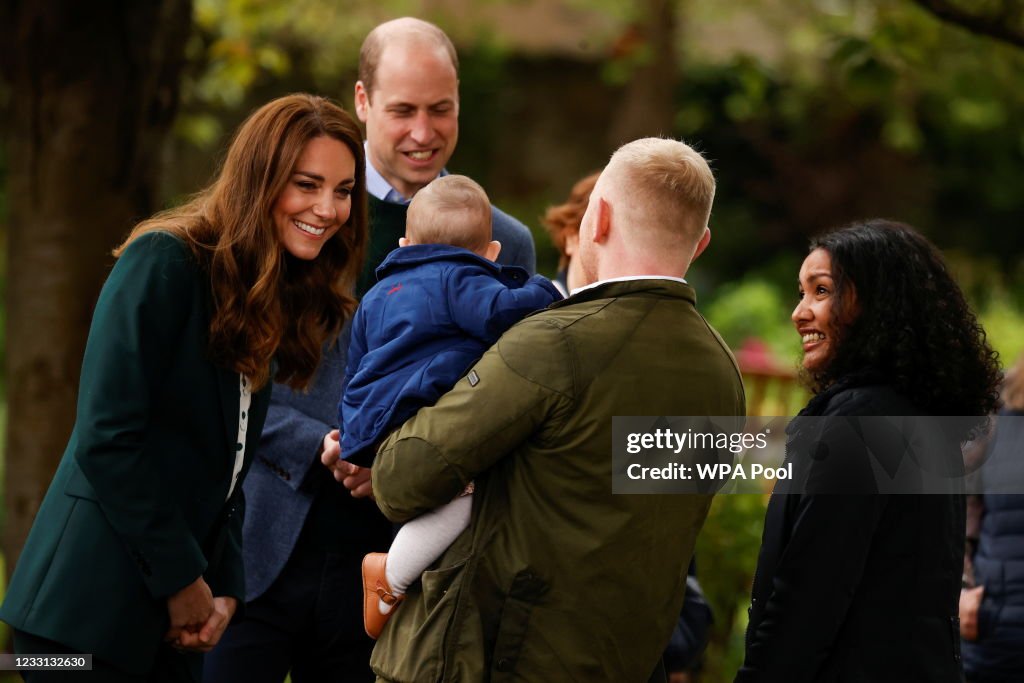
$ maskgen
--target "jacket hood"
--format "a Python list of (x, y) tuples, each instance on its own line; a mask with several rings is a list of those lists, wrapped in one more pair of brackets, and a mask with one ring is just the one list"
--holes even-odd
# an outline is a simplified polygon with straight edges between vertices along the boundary
[[(375, 273), (378, 280), (390, 274), (401, 271), (406, 268), (440, 260), (471, 263), (491, 271), (496, 275), (503, 274), (513, 277), (521, 282), (528, 278), (526, 270), (517, 266), (502, 266), (463, 248), (442, 244), (421, 244), (397, 248), (390, 253), (376, 270)], [(516, 278), (513, 274), (518, 272), (522, 274), (521, 278)]]

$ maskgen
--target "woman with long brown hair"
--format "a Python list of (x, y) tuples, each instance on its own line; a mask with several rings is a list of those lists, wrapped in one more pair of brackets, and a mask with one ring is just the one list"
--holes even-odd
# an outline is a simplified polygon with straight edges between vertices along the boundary
[[(84, 356), (74, 431), (15, 570), (0, 616), (15, 629), (15, 650), (22, 654), (92, 653), (96, 681), (191, 680), (199, 678), (200, 656), (216, 644), (244, 594), (241, 554), (242, 486), (266, 414), (271, 379), (300, 388), (310, 383), (325, 341), (334, 337), (356, 305), (352, 293), (367, 238), (362, 136), (352, 117), (328, 100), (310, 95), (290, 95), (263, 105), (240, 126), (215, 181), (189, 202), (140, 223), (114, 252), (118, 259), (97, 303)], [(29, 673), (29, 681), (44, 681), (57, 674)]]

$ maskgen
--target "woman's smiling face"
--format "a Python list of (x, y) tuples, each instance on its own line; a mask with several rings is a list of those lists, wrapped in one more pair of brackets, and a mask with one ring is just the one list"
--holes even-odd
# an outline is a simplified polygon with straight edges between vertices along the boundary
[(319, 135), (307, 143), (296, 163), (287, 185), (273, 206), (272, 214), (280, 242), (292, 256), (305, 260), (315, 259), (323, 246), (348, 220), (351, 209), (351, 195), (355, 182), (354, 174), (355, 162), (353, 154), (345, 144), (331, 137)]
[[(804, 261), (799, 272), (799, 301), (791, 316), (802, 341), (804, 355), (802, 364), (805, 369), (811, 372), (821, 371), (829, 364), (834, 356), (840, 335), (840, 329), (851, 321), (841, 321), (836, 306), (836, 284), (833, 272), (831, 255), (826, 250), (819, 248), (811, 252)], [(855, 303), (853, 287), (848, 285), (850, 304)]]

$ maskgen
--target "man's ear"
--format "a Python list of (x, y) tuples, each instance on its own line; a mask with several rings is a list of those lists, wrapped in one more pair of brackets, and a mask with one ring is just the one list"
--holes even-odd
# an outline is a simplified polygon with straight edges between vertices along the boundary
[(398, 241), (399, 243), (399, 247), (405, 247), (410, 245), (410, 243), (407, 237), (403, 236), (401, 237), (400, 237)]
[(368, 116), (368, 109), (370, 105), (369, 96), (362, 81), (360, 80), (356, 82), (354, 89), (354, 99), (356, 112), (357, 116), (361, 122), (366, 123)]
[[(608, 239), (611, 228), (613, 207), (603, 198), (597, 198), (597, 203), (595, 221), (595, 228), (593, 237), (593, 241), (597, 243), (603, 243)], [(591, 202), (595, 199), (592, 197)]]
[(711, 237), (711, 232), (709, 227), (705, 227), (703, 235), (698, 242), (693, 256), (691, 262), (702, 254), (709, 244)]
[(564, 244), (564, 250), (565, 256), (571, 259), (575, 254), (578, 248), (579, 242), (579, 230), (578, 228), (574, 231), (569, 231), (567, 232)]
[(495, 262), (501, 250), (501, 243), (495, 240), (491, 240), (485, 249), (484, 256), (487, 259), (493, 262)]

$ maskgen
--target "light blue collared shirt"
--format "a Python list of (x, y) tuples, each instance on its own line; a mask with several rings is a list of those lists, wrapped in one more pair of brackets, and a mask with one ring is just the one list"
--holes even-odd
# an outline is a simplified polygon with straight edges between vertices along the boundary
[[(373, 165), (371, 161), (368, 146), (368, 142), (364, 142), (364, 147), (366, 163), (366, 183), (367, 191), (376, 198), (387, 202), (406, 205), (411, 202), (411, 198), (407, 198), (396, 190), (380, 173)], [(443, 169), (438, 177), (444, 176), (448, 174), (447, 169)]]

